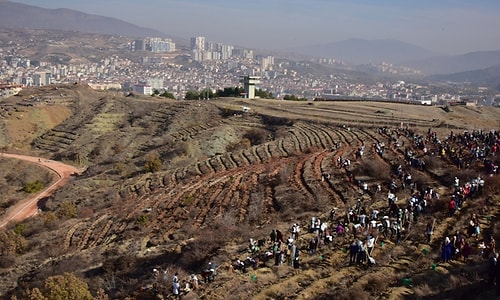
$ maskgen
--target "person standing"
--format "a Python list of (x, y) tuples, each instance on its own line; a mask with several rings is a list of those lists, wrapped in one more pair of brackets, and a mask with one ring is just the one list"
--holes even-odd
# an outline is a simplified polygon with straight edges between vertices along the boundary
[(430, 244), (431, 238), (433, 233), (433, 229), (431, 223), (427, 223), (425, 234), (427, 238), (427, 244)]
[(442, 248), (442, 255), (441, 255), (443, 262), (448, 262), (450, 259), (451, 261), (452, 251), (452, 246), (453, 246), (449, 238), (450, 237), (446, 237), (443, 243)]
[(357, 257), (359, 250), (358, 244), (357, 244), (356, 240), (353, 240), (352, 244), (349, 246), (350, 260), (350, 264), (352, 264), (356, 263)]
[(175, 281), (174, 283), (173, 281), (172, 290), (174, 298), (175, 299), (180, 299), (180, 285), (178, 281)]
[[(498, 261), (497, 263), (498, 257), (498, 253), (494, 253), (490, 258), (489, 260), (488, 273), (488, 285), (494, 285), (495, 283)], [(500, 282), (497, 282), (497, 284), (500, 284)]]
[(375, 242), (375, 238), (371, 233), (367, 238), (366, 245), (367, 243), (367, 255), (370, 256), (371, 256), (372, 251), (374, 247)]
[(199, 283), (198, 278), (196, 274), (192, 274), (191, 277), (191, 283), (193, 287), (194, 290), (198, 289), (199, 285)]
[(270, 234), (270, 237), (271, 243), (275, 243), (277, 239), (277, 233), (275, 229), (273, 229)]

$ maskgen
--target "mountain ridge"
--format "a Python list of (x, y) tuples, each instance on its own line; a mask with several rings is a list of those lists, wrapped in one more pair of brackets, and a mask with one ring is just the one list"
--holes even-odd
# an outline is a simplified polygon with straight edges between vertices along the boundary
[(497, 85), (500, 90), (500, 64), (494, 66), (482, 69), (466, 71), (457, 73), (447, 74), (433, 75), (428, 77), (427, 79), (435, 81), (441, 81), (464, 82), (468, 82), (474, 84)]
[(157, 36), (166, 37), (165, 34), (157, 30), (143, 27), (115, 18), (89, 14), (74, 10), (64, 8), (52, 9), (48, 9), (4, 0), (0, 2), (0, 28), (47, 29), (64, 30), (103, 34), (115, 34), (134, 37)]
[(411, 67), (416, 67), (423, 71), (425, 74), (434, 75), (439, 75), (452, 74), (488, 68), (500, 64), (500, 50), (490, 50), (486, 51), (476, 51), (458, 55), (438, 56), (420, 60), (414, 60), (405, 62), (405, 64)]
[[(370, 40), (357, 38), (353, 38), (340, 41), (317, 45), (296, 48), (292, 49), (293, 51), (314, 56), (325, 57), (345, 61), (354, 64), (378, 63), (385, 62), (397, 63), (411, 59), (417, 59), (435, 56), (440, 54), (403, 41), (391, 39), (378, 39)], [(370, 49), (370, 53), (365, 52), (368, 47)]]
[(356, 65), (361, 65), (373, 63), (388, 63), (411, 67), (420, 70), (426, 75), (451, 74), (488, 68), (500, 63), (500, 50), (475, 51), (457, 55), (438, 53), (410, 43), (398, 40), (388, 39), (378, 39), (374, 40), (360, 39), (347, 39), (342, 41), (290, 49), (287, 50), (306, 55), (310, 55), (316, 57), (325, 57), (342, 61)]

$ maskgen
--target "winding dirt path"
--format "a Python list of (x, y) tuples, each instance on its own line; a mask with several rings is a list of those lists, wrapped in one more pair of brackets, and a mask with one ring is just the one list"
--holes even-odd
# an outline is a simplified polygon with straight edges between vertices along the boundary
[(34, 196), (31, 196), (19, 202), (9, 209), (6, 213), (0, 220), (0, 229), (4, 228), (8, 223), (13, 221), (17, 222), (28, 218), (34, 215), (38, 212), (38, 201), (43, 198), (48, 196), (59, 187), (64, 185), (68, 180), (68, 178), (74, 174), (79, 174), (82, 170), (72, 166), (59, 162), (42, 158), (22, 155), (2, 153), (0, 157), (18, 159), (38, 164), (51, 170), (56, 173), (59, 178), (48, 187)]

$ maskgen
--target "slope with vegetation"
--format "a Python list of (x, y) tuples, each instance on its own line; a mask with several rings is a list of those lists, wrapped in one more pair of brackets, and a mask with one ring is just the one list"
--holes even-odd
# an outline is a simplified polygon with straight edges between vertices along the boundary
[[(498, 177), (487, 177), (485, 193), (466, 204), (460, 213), (448, 218), (445, 209), (455, 175), (466, 181), (484, 172), (481, 162), (459, 171), (448, 158), (435, 155), (426, 155), (427, 170), (408, 167), (419, 186), (431, 186), (440, 191), (442, 198), (431, 206), (431, 212), (409, 228), (402, 244), (380, 237), (373, 254), (377, 262), (374, 267), (349, 266), (345, 250), (352, 237), (335, 237), (333, 242), (320, 248), (314, 255), (307, 255), (308, 243), (314, 234), (307, 232), (311, 217), (326, 219), (331, 208), (335, 207), (340, 217), (360, 199), (371, 209), (385, 210), (388, 182), (394, 177), (393, 167), (405, 163), (404, 148), (396, 146), (392, 135), (378, 129), (403, 127), (424, 135), (430, 127), (441, 136), (478, 128), (493, 129), (497, 124), (498, 109), (457, 107), (447, 112), (441, 108), (377, 102), (316, 102), (229, 98), (212, 99), (208, 101), (179, 101), (147, 96), (125, 96), (91, 90), (81, 85), (59, 86), (54, 95), (67, 94), (64, 106), (72, 112), (66, 119), (26, 136), (23, 151), (87, 167), (85, 172), (54, 193), (46, 202), (42, 212), (34, 218), (9, 226), (1, 239), (0, 284), (4, 298), (40, 295), (50, 299), (48, 284), (65, 285), (70, 282), (79, 288), (84, 299), (88, 291), (98, 299), (110, 298), (151, 299), (154, 291), (165, 296), (171, 295), (171, 277), (176, 271), (183, 280), (191, 273), (199, 273), (209, 261), (220, 265), (214, 282), (200, 284), (200, 288), (189, 293), (186, 297), (211, 299), (232, 298), (275, 299), (332, 299), (378, 298), (383, 299), (450, 297), (459, 294), (472, 296), (482, 284), (484, 261), (476, 255), (468, 262), (455, 261), (430, 267), (438, 260), (441, 238), (467, 226), (471, 212), (479, 213), (483, 231), (498, 237), (495, 227), (498, 216)], [(279, 229), (287, 235), (294, 222), (304, 228), (297, 242), (301, 255), (300, 269), (261, 261), (257, 268), (244, 273), (230, 269), (229, 265), (249, 255), (248, 242), (250, 238), (268, 240), (271, 229)], [(371, 185), (381, 184), (383, 192), (363, 194), (355, 181), (349, 181), (350, 175)], [(437, 220), (432, 244), (426, 244), (423, 237), (425, 223)], [(352, 160), (349, 170), (336, 167), (338, 156)], [(168, 270), (167, 281), (155, 276), (153, 269)], [(16, 107), (27, 94), (7, 99), (12, 107)], [(401, 135), (399, 142), (412, 149), (412, 139)], [(379, 155), (374, 146), (381, 143), (387, 145), (383, 155)], [(51, 93), (47, 88), (30, 90), (28, 94)], [(356, 153), (363, 144), (367, 148), (362, 158), (356, 158)], [(17, 151), (13, 144), (7, 144), (4, 151)], [(398, 191), (398, 196), (406, 201), (405, 191)], [(268, 241), (262, 248), (262, 253), (271, 247)], [(437, 146), (431, 146), (430, 152), (437, 153)], [(2, 119), (4, 126), (8, 128), (8, 119)], [(486, 289), (480, 296), (491, 295)]]

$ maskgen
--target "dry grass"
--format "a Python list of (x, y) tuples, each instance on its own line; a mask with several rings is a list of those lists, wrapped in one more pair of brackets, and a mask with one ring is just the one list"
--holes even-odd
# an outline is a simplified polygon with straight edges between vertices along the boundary
[[(89, 242), (62, 252), (57, 246), (73, 223), (64, 223), (48, 214), (27, 223), (27, 236), (33, 240), (32, 247), (40, 252), (37, 261), (47, 256), (61, 257), (58, 270), (66, 270), (73, 266), (79, 270), (104, 260), (103, 268), (95, 270), (105, 275), (87, 273), (94, 291), (103, 286), (113, 288), (110, 294), (119, 299), (132, 294), (140, 300), (140, 286), (151, 282), (150, 267), (159, 263), (185, 273), (199, 271), (208, 260), (223, 263), (219, 280), (202, 288), (200, 298), (210, 299), (231, 298), (282, 299), (306, 297), (317, 299), (383, 299), (391, 297), (394, 290), (401, 287), (401, 277), (412, 276), (415, 295), (432, 295), (437, 289), (434, 284), (461, 288), (459, 277), (445, 276), (429, 268), (438, 254), (440, 236), (434, 236), (436, 242), (428, 247), (431, 252), (428, 256), (421, 253), (422, 246), (410, 243), (414, 239), (419, 240), (422, 226), (414, 225), (409, 240), (398, 246), (388, 241), (381, 249), (380, 240), (374, 253), (377, 263), (375, 267), (347, 266), (345, 254), (340, 253), (348, 240), (336, 236), (333, 245), (325, 245), (320, 249), (321, 257), (306, 254), (310, 236), (306, 232), (311, 216), (321, 216), (322, 220), (332, 206), (340, 206), (339, 212), (356, 200), (357, 191), (355, 186), (345, 181), (346, 173), (333, 167), (337, 153), (329, 153), (322, 161), (311, 159), (324, 150), (317, 140), (327, 143), (328, 137), (303, 127), (304, 135), (292, 140), (288, 131), (297, 119), (312, 122), (326, 130), (333, 140), (346, 138), (342, 152), (350, 156), (358, 143), (354, 124), (374, 126), (391, 121), (373, 112), (381, 109), (389, 112), (401, 109), (400, 118), (410, 122), (420, 122), (425, 127), (441, 117), (442, 109), (371, 103), (281, 103), (278, 110), (274, 101), (216, 100), (195, 106), (180, 101), (154, 106), (128, 98), (100, 102), (100, 109), (91, 105), (93, 99), (87, 99), (91, 114), (76, 114), (63, 128), (73, 131), (77, 137), (68, 149), (61, 150), (58, 156), (74, 159), (91, 155), (88, 171), (54, 195), (50, 201), (54, 208), (68, 200), (78, 204), (79, 218), (76, 232), (67, 236), (75, 246), (85, 237)], [(259, 278), (253, 281), (248, 274), (228, 273), (227, 261), (248, 256), (246, 249), (249, 238), (268, 238), (271, 228), (279, 228), (287, 239), (291, 223), (299, 223), (304, 230), (297, 244), (301, 251), (301, 266), (298, 271), (287, 266), (251, 270)], [(355, 174), (377, 183), (385, 183), (390, 175), (390, 165), (402, 159), (400, 153), (389, 150), (383, 159), (372, 157), (369, 150), (359, 166), (355, 161)], [(411, 172), (420, 187), (431, 183), (434, 188), (448, 187), (451, 176), (456, 170), (440, 158), (431, 157), (427, 166), (435, 172)], [(481, 200), (463, 211), (464, 217), (438, 223), (436, 231), (445, 234), (462, 226), (470, 211), (478, 211), (480, 203), (491, 203), (491, 216), (497, 217), (496, 200)], [(155, 152), (164, 160), (163, 170), (150, 177), (133, 173), (141, 170), (146, 154)], [(255, 114), (222, 119), (218, 108), (233, 102), (249, 104)], [(207, 166), (205, 159), (213, 157), (213, 153), (245, 148), (248, 157), (239, 156), (239, 151), (223, 157), (227, 163), (233, 158), (238, 167), (230, 163), (228, 169), (212, 159)], [(433, 203), (432, 217), (441, 221), (447, 203), (448, 193), (443, 193), (441, 202)], [(253, 149), (259, 149), (258, 156), (267, 156), (264, 151), (279, 153), (287, 152), (286, 158), (275, 155), (263, 164), (252, 154)], [(384, 206), (383, 195), (364, 195), (370, 208)], [(132, 111), (126, 124), (117, 124), (123, 111), (116, 109), (121, 105)], [(147, 207), (154, 209), (139, 226), (132, 225)], [(331, 183), (319, 181), (322, 170), (332, 171)], [(455, 272), (464, 265), (438, 266), (438, 271)], [(498, 191), (498, 183), (487, 181), (486, 194)], [(230, 179), (242, 177), (241, 183), (229, 192)], [(26, 257), (16, 257), (15, 263), (21, 266), (32, 262)], [(87, 131), (79, 130), (82, 122), (94, 122)], [(117, 111), (104, 112), (105, 108), (106, 102), (112, 103)], [(466, 170), (458, 173), (465, 180), (473, 174)], [(267, 142), (269, 132), (281, 140)], [(351, 127), (351, 132), (338, 128), (344, 123)], [(255, 129), (238, 132), (242, 128), (261, 128), (266, 125), (266, 130)], [(51, 271), (50, 266), (44, 266), (40, 273)], [(300, 161), (305, 167), (296, 170)], [(73, 253), (90, 253), (84, 257)], [(170, 293), (170, 285), (163, 292)], [(375, 136), (382, 141), (386, 136)], [(253, 148), (265, 141), (266, 145)], [(132, 177), (123, 182), (123, 176)], [(457, 109), (460, 114), (468, 112)], [(13, 263), (7, 259), (5, 265)]]
[(434, 291), (427, 283), (426, 283), (413, 287), (413, 291), (414, 295), (418, 298), (422, 298), (427, 297), (434, 295), (435, 292)]

